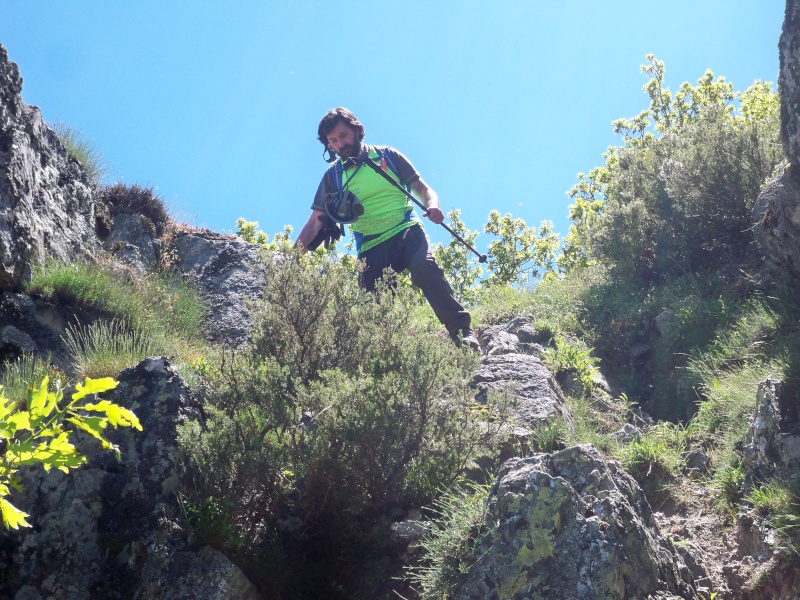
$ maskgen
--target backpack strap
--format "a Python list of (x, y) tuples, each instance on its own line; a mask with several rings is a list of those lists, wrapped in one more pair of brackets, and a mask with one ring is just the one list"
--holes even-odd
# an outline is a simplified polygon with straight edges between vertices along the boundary
[(342, 190), (343, 186), (342, 182), (343, 174), (343, 169), (341, 160), (337, 158), (334, 162), (329, 168), (334, 184), (335, 188), (337, 192)]
[[(401, 181), (400, 175), (395, 162), (388, 148), (383, 148), (373, 147), (380, 160), (381, 169), (385, 171), (389, 169), (398, 181)], [(342, 160), (339, 158), (329, 167), (336, 191), (341, 191), (346, 183), (343, 185), (343, 169)], [(370, 147), (365, 147), (366, 158), (369, 158), (369, 153)], [(407, 191), (411, 191), (410, 185), (406, 183), (403, 186)]]
[[(388, 148), (376, 148), (376, 151), (380, 159), (380, 164), (383, 171), (389, 169), (399, 182), (402, 182), (395, 162)], [(410, 187), (407, 183), (402, 185), (407, 191), (411, 191)]]

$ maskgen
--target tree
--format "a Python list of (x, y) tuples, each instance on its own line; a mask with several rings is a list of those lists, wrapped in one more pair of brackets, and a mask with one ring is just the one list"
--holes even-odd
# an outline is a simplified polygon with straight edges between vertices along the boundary
[(529, 228), (521, 218), (514, 219), (510, 213), (503, 216), (496, 210), (489, 214), (489, 220), (484, 226), (484, 232), (492, 234), (500, 238), (489, 243), (488, 264), (491, 274), (487, 282), (490, 285), (500, 285), (519, 284), (536, 278), (543, 274), (555, 272), (555, 253), (558, 247), (559, 237), (553, 230), (553, 224), (549, 221), (542, 221), (538, 231), (534, 228)]
[[(454, 295), (466, 306), (471, 305), (477, 299), (478, 283), (483, 272), (474, 255), (466, 246), (453, 237), (447, 246), (439, 244), (433, 244), (432, 253), (436, 261), (443, 270), (454, 291)], [(460, 219), (460, 210), (456, 209), (448, 213), (451, 229), (465, 240), (470, 245), (474, 247), (478, 232), (469, 231)]]
[(633, 118), (613, 121), (614, 131), (622, 136), (623, 144), (604, 153), (605, 165), (579, 176), (579, 181), (567, 194), (576, 202), (570, 206), (571, 227), (557, 262), (562, 273), (601, 261), (620, 276), (650, 281), (695, 269), (700, 265), (741, 258), (749, 245), (749, 220), (752, 206), (762, 184), (781, 160), (778, 138), (778, 100), (769, 83), (757, 82), (743, 93), (735, 92), (731, 83), (707, 70), (694, 87), (686, 81), (674, 95), (664, 84), (665, 64), (650, 54), (641, 69), (648, 79), (643, 88), (649, 100), (649, 107)]

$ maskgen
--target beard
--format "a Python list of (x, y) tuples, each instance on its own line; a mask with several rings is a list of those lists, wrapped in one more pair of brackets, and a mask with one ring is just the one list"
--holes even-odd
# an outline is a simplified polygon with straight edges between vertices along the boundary
[(344, 146), (340, 148), (338, 153), (341, 158), (353, 158), (357, 157), (360, 149), (360, 143)]

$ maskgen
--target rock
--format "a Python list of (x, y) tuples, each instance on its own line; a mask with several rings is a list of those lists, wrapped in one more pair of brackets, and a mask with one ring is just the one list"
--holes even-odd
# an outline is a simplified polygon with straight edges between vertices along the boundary
[(515, 399), (512, 412), (522, 425), (532, 425), (556, 415), (564, 416), (567, 412), (564, 402), (564, 398), (554, 377), (538, 358), (522, 354), (502, 354), (485, 357), (472, 382), (472, 386), (478, 390), (476, 398), (479, 402), (486, 403), (489, 390), (505, 390), (513, 394)]
[(748, 472), (748, 479), (755, 479), (773, 474), (776, 469), (793, 469), (799, 466), (800, 450), (798, 446), (798, 437), (800, 426), (797, 404), (788, 388), (780, 381), (774, 381), (769, 378), (759, 385), (756, 397), (756, 405), (747, 436), (744, 451), (744, 464)]
[(754, 236), (761, 251), (765, 256), (764, 268), (766, 275), (779, 280), (796, 279), (800, 278), (800, 164), (788, 168), (759, 195), (754, 205), (752, 222), (754, 227)]
[(94, 201), (92, 185), (78, 162), (70, 156), (54, 134), (43, 121), (39, 109), (25, 104), (21, 98), (22, 81), (16, 64), (9, 61), (6, 49), (0, 45), (0, 290), (16, 290), (30, 278), (32, 265), (52, 256), (67, 262), (95, 253), (99, 247), (95, 229)]
[(143, 273), (157, 265), (157, 254), (155, 240), (156, 234), (152, 222), (142, 215), (122, 213), (113, 217), (111, 230), (104, 244), (104, 248), (114, 255), (118, 260), (134, 269), (138, 273)]
[(23, 477), (24, 494), (14, 498), (15, 504), (30, 514), (31, 527), (9, 532), (0, 546), (0, 597), (51, 598), (56, 600), (76, 598), (158, 598), (234, 600), (260, 598), (239, 569), (217, 551), (196, 546), (189, 537), (176, 494), (182, 462), (176, 439), (176, 425), (199, 416), (199, 407), (187, 386), (166, 358), (149, 358), (120, 374), (118, 388), (105, 397), (135, 411), (143, 427), (142, 433), (128, 428), (109, 431), (108, 438), (122, 449), (119, 463), (111, 452), (103, 451), (94, 440), (74, 432), (72, 441), (88, 459), (87, 464), (66, 474), (54, 469), (46, 474), (42, 468), (28, 468)]
[(247, 339), (253, 324), (245, 302), (259, 298), (264, 285), (251, 266), (257, 264), (259, 249), (257, 245), (246, 242), (238, 237), (215, 234), (211, 232), (195, 231), (177, 234), (173, 244), (178, 260), (175, 267), (191, 276), (198, 282), (209, 309), (208, 325), (212, 340), (238, 346)]
[(671, 310), (664, 310), (655, 318), (656, 325), (662, 336), (667, 336), (673, 330), (676, 320), (676, 316)]
[(487, 327), (480, 332), (479, 338), (485, 354), (490, 356), (494, 355), (520, 353), (520, 340), (516, 335), (507, 331), (505, 326), (500, 325)]
[(694, 448), (684, 453), (683, 452), (682, 457), (684, 461), (687, 472), (691, 474), (704, 474), (708, 472), (711, 466), (711, 459), (703, 448)]
[(412, 545), (417, 545), (431, 534), (431, 526), (429, 522), (409, 519), (407, 520), (393, 523), (390, 527), (391, 535), (391, 541), (396, 545), (406, 548)]
[(622, 444), (629, 444), (633, 441), (639, 439), (641, 435), (641, 431), (636, 427), (630, 423), (626, 423), (620, 430), (612, 434), (612, 437)]
[(6, 325), (0, 332), (0, 346), (9, 345), (21, 352), (27, 352), (32, 353), (36, 351), (37, 347), (32, 338), (25, 332), (12, 325)]
[(453, 596), (461, 600), (478, 599), (568, 598), (573, 599), (675, 598), (696, 598), (691, 573), (673, 544), (659, 532), (649, 506), (638, 484), (614, 461), (605, 461), (592, 446), (579, 446), (553, 454), (538, 454), (528, 458), (508, 460), (501, 468), (489, 497), (486, 521), (488, 533), (478, 541), (473, 554), (475, 559), (467, 574), (456, 583)]
[(800, 54), (800, 0), (787, 0), (784, 21), (779, 43), (780, 72), (778, 82), (781, 101), (781, 136), (786, 157), (792, 165), (800, 166), (800, 62), (798, 58)]

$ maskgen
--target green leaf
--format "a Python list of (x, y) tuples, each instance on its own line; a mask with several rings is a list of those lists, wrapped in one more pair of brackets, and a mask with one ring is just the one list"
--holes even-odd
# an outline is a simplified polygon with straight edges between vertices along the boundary
[(76, 384), (76, 391), (72, 396), (73, 403), (91, 394), (97, 394), (116, 388), (119, 383), (113, 379), (109, 377), (98, 379), (93, 379), (86, 377), (84, 384)]
[(15, 403), (11, 401), (5, 396), (5, 392), (0, 385), (0, 424), (4, 421), (7, 416), (12, 413), (15, 407)]
[(126, 427), (133, 427), (141, 431), (142, 428), (138, 419), (133, 412), (109, 401), (105, 400), (98, 403), (89, 403), (79, 408), (86, 410), (104, 412), (107, 416), (110, 423), (115, 427), (119, 426)]
[(38, 417), (43, 411), (48, 392), (49, 377), (45, 376), (43, 379), (39, 389), (31, 388), (29, 391), (29, 400), (28, 405), (30, 413), (32, 417)]
[(21, 526), (30, 527), (30, 524), (24, 519), (29, 516), (29, 515), (13, 506), (10, 502), (1, 497), (0, 498), (0, 510), (2, 513), (3, 522), (6, 528), (17, 529)]
[(22, 411), (10, 416), (6, 421), (12, 433), (21, 430), (30, 430), (31, 428), (30, 416), (28, 411)]
[(102, 434), (108, 423), (108, 419), (101, 417), (85, 417), (80, 416), (66, 419), (101, 442), (102, 446), (106, 449), (112, 450), (116, 450), (117, 447), (106, 440)]

